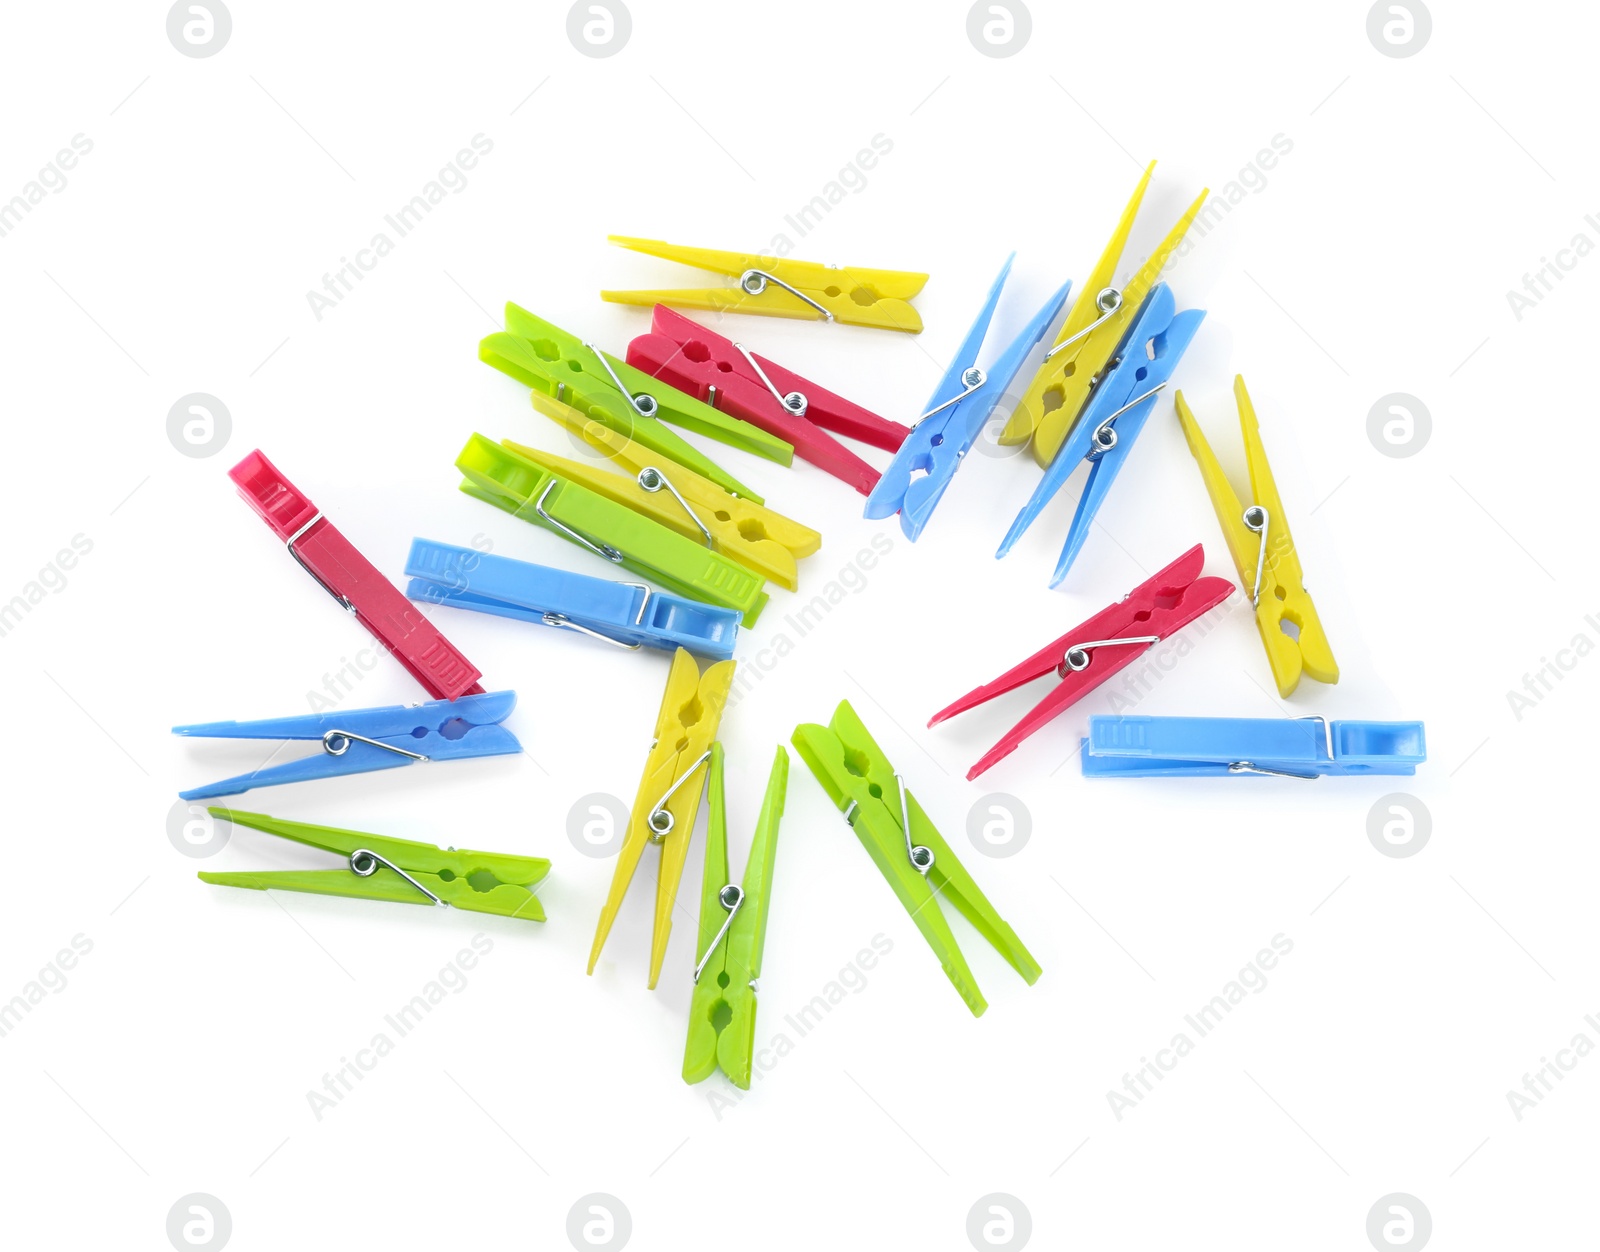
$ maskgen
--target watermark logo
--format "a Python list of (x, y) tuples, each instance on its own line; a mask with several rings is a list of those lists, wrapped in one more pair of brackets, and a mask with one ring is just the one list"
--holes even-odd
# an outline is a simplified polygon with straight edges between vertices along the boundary
[(1021, 51), (1031, 38), (1032, 24), (1030, 10), (1019, 0), (978, 0), (968, 12), (966, 24), (967, 36), (975, 49), (989, 58), (1007, 58)]
[(617, 855), (630, 818), (630, 808), (618, 797), (608, 793), (590, 793), (578, 799), (569, 810), (566, 823), (569, 840), (580, 853), (591, 858), (603, 859)]
[(232, 425), (230, 412), (220, 399), (207, 393), (189, 393), (175, 401), (168, 412), (166, 425), (167, 435), (173, 447), (182, 455), (193, 458), (207, 458), (222, 450), (226, 445), (231, 434)]
[(978, 1199), (969, 1211), (966, 1223), (967, 1235), (973, 1247), (981, 1252), (999, 1248), (1008, 1252), (1020, 1252), (1029, 1241), (1032, 1231), (1031, 1214), (1023, 1202), (1015, 1196), (1004, 1193), (991, 1193)]
[(592, 58), (607, 58), (621, 51), (630, 40), (632, 27), (631, 15), (622, 0), (577, 0), (568, 12), (566, 23), (567, 36), (573, 47), (582, 55)]
[(1021, 453), (1027, 445), (1027, 440), (1005, 444), (1001, 442), (1001, 437), (1012, 414), (1021, 402), (1021, 395), (1004, 394), (997, 402), (974, 443), (973, 450), (991, 459), (1009, 459)]
[(192, 58), (207, 58), (221, 51), (231, 37), (232, 23), (230, 11), (218, 0), (209, 0), (205, 3), (195, 3), (190, 0), (178, 0), (168, 12), (166, 23), (167, 35), (174, 48), (182, 54)]
[(1404, 1249), (1408, 1252), (1420, 1252), (1431, 1236), (1432, 1226), (1431, 1214), (1424, 1203), (1414, 1196), (1406, 1193), (1392, 1193), (1380, 1198), (1372, 1207), (1367, 1217), (1366, 1227), (1369, 1240), (1378, 1252), (1388, 1252), (1392, 1249)]
[(987, 856), (1001, 858), (1013, 856), (1027, 844), (1032, 829), (1031, 812), (1019, 797), (1005, 793), (992, 793), (977, 800), (969, 811), (966, 824), (969, 838), (975, 848)]
[(607, 1193), (592, 1193), (579, 1198), (569, 1210), (566, 1225), (567, 1235), (573, 1247), (581, 1252), (600, 1249), (604, 1252), (621, 1252), (632, 1234), (631, 1213), (620, 1199)]
[(1392, 793), (1377, 800), (1369, 811), (1367, 822), (1369, 840), (1378, 851), (1392, 858), (1406, 858), (1416, 855), (1427, 843), (1431, 834), (1431, 814), (1421, 799), (1406, 793)]
[(1420, 0), (1378, 0), (1368, 12), (1366, 23), (1367, 35), (1374, 48), (1385, 56), (1400, 59), (1411, 57), (1423, 50), (1430, 38), (1432, 27), (1431, 13)]
[(209, 1252), (219, 1252), (228, 1242), (232, 1232), (231, 1214), (224, 1203), (208, 1193), (192, 1193), (179, 1198), (168, 1212), (166, 1223), (166, 1231), (172, 1246), (182, 1252), (192, 1249), (205, 1249)]
[(169, 840), (180, 853), (190, 858), (207, 858), (221, 851), (229, 843), (231, 824), (216, 821), (204, 805), (179, 800), (172, 806), (167, 819), (167, 831)]
[(1367, 432), (1369, 440), (1377, 451), (1386, 456), (1397, 459), (1409, 458), (1423, 450), (1431, 436), (1432, 424), (1430, 410), (1416, 397), (1406, 393), (1390, 393), (1378, 399), (1370, 409), (1367, 420)]

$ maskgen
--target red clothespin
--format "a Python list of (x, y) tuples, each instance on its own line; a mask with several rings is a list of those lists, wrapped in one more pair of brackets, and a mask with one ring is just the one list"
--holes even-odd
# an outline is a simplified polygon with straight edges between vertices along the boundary
[(228, 472), (240, 494), (285, 544), (290, 554), (343, 608), (352, 613), (405, 667), (435, 699), (453, 700), (461, 696), (482, 694), (481, 673), (325, 517), (258, 449)]
[(1027, 737), (1139, 657), (1155, 643), (1170, 636), (1226, 599), (1235, 589), (1226, 578), (1199, 576), (1205, 556), (1199, 543), (1120, 600), (1082, 623), (988, 684), (979, 687), (932, 716), (929, 727), (1054, 671), (1061, 681), (965, 775), (970, 781), (1015, 750)]
[(626, 363), (794, 445), (795, 454), (868, 495), (881, 474), (826, 432), (832, 431), (893, 453), (910, 433), (910, 428), (879, 416), (729, 340), (659, 303), (653, 311), (652, 333), (635, 338), (628, 347)]

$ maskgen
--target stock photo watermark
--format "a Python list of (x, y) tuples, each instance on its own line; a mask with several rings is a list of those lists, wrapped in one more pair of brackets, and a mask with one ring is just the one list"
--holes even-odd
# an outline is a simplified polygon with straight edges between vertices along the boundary
[(583, 855), (597, 859), (604, 859), (618, 854), (630, 815), (629, 807), (618, 797), (610, 793), (596, 792), (580, 797), (569, 810), (566, 825), (569, 841)]
[(1031, 1214), (1024, 1203), (1016, 1196), (1005, 1193), (991, 1193), (978, 1199), (969, 1210), (966, 1221), (966, 1232), (971, 1245), (980, 1252), (999, 1249), (1003, 1252), (1021, 1252), (1031, 1238), (1032, 1230)]
[(81, 959), (93, 951), (94, 942), (81, 932), (72, 937), (68, 945), (63, 947), (15, 994), (8, 1001), (0, 1002), (0, 1039), (10, 1035), (40, 1006), (52, 996), (62, 993), (69, 984), (68, 974), (77, 967)]
[(1031, 13), (1022, 0), (979, 0), (969, 9), (966, 20), (966, 34), (972, 46), (984, 56), (1001, 59), (1010, 57), (1022, 51), (1029, 41), (1032, 31)]
[(211, 815), (206, 806), (179, 799), (169, 811), (166, 824), (169, 841), (183, 856), (199, 859), (214, 856), (228, 845), (232, 823), (218, 821)]
[[(773, 1032), (765, 1046), (755, 1049), (752, 1059), (752, 1088), (772, 1073), (785, 1058), (793, 1053), (800, 1041), (812, 1033), (843, 1003), (864, 991), (869, 984), (868, 974), (894, 949), (893, 940), (879, 932), (815, 994), (799, 1008), (782, 1016), (783, 1029)], [(736, 1108), (749, 1093), (729, 1084), (713, 1084), (704, 1091), (708, 1106), (717, 1121), (721, 1121), (726, 1111)]]
[(1157, 1050), (1154, 1059), (1141, 1055), (1139, 1068), (1123, 1075), (1121, 1089), (1107, 1089), (1106, 1098), (1114, 1119), (1120, 1122), (1126, 1114), (1136, 1109), (1197, 1045), (1199, 1040), (1214, 1032), (1233, 1011), (1253, 995), (1259, 995), (1269, 984), (1268, 973), (1295, 948), (1293, 942), (1280, 931), (1206, 1003), (1183, 1018), (1184, 1028), (1175, 1032), (1165, 1047)]
[(1031, 834), (1032, 820), (1030, 810), (1019, 797), (1005, 793), (992, 793), (977, 800), (969, 810), (966, 823), (969, 840), (978, 851), (989, 857), (1004, 858), (1015, 855), (1025, 847)]
[[(1520, 322), (1526, 313), (1536, 308), (1597, 246), (1588, 231), (1579, 230), (1565, 247), (1556, 250), (1555, 257), (1541, 256), (1539, 268), (1523, 275), (1521, 289), (1507, 289), (1506, 300), (1515, 321)], [(1593, 213), (1584, 215), (1584, 224), (1600, 236), (1600, 221)]]
[(202, 59), (215, 55), (225, 47), (232, 34), (232, 17), (227, 7), (218, 0), (207, 0), (203, 3), (179, 0), (169, 10), (166, 20), (166, 30), (169, 41), (176, 50), (187, 57)]
[(627, 1244), (632, 1232), (632, 1218), (627, 1206), (617, 1197), (608, 1193), (591, 1193), (576, 1200), (567, 1214), (566, 1234), (573, 1247), (581, 1252), (619, 1252)]
[(310, 1112), (319, 1123), (327, 1113), (339, 1106), (397, 1045), (398, 1041), (412, 1033), (442, 1004), (453, 995), (459, 995), (471, 984), (468, 974), (494, 947), (494, 941), (481, 932), (470, 937), (470, 947), (461, 949), (410, 1000), (383, 1018), (385, 1028), (375, 1032), (365, 1047), (356, 1050), (354, 1058), (341, 1055), (339, 1067), (324, 1075), (321, 1089), (307, 1089), (305, 1096)]
[(184, 395), (174, 402), (167, 415), (166, 430), (169, 441), (178, 452), (190, 458), (207, 458), (222, 450), (231, 436), (232, 426), (231, 414), (224, 403), (214, 395), (196, 392)]
[(1585, 630), (1576, 631), (1565, 647), (1556, 650), (1553, 661), (1549, 656), (1541, 656), (1539, 668), (1523, 675), (1521, 689), (1508, 689), (1505, 697), (1515, 721), (1521, 722), (1526, 715), (1544, 702), (1596, 647), (1591, 631), (1600, 636), (1600, 620), (1593, 613), (1584, 617)]
[(1379, 0), (1369, 10), (1366, 21), (1367, 35), (1373, 47), (1387, 57), (1403, 59), (1420, 53), (1428, 42), (1432, 31), (1431, 13), (1420, 0)]
[(1367, 818), (1368, 839), (1376, 850), (1391, 858), (1402, 859), (1417, 855), (1430, 840), (1432, 824), (1430, 811), (1418, 797), (1405, 793), (1391, 793), (1380, 798), (1370, 807)]
[(69, 573), (76, 568), (81, 558), (93, 551), (93, 541), (82, 532), (73, 536), (68, 543), (8, 600), (0, 603), (0, 638), (10, 636), (26, 618), (52, 595), (58, 595), (69, 586)]
[(1556, 1050), (1554, 1058), (1541, 1055), (1540, 1066), (1530, 1073), (1523, 1073), (1520, 1088), (1507, 1089), (1506, 1099), (1514, 1121), (1521, 1122), (1526, 1114), (1539, 1106), (1596, 1047), (1594, 1039), (1587, 1031), (1593, 1030), (1600, 1037), (1600, 1020), (1593, 1014), (1586, 1014), (1583, 1020), (1588, 1029), (1576, 1032), (1565, 1047)]
[(166, 1220), (166, 1233), (172, 1246), (182, 1252), (191, 1249), (202, 1249), (208, 1252), (219, 1252), (228, 1242), (232, 1233), (232, 1220), (230, 1212), (220, 1199), (207, 1193), (191, 1193), (178, 1199), (169, 1210)]
[(1267, 189), (1273, 172), (1282, 160), (1294, 151), (1294, 140), (1282, 132), (1278, 132), (1231, 179), (1211, 195), (1196, 215), (1188, 230), (1169, 258), (1165, 270), (1171, 273), (1185, 257), (1192, 254), (1211, 231), (1221, 224), (1238, 206)]
[(1369, 1211), (1366, 1222), (1367, 1235), (1372, 1245), (1381, 1252), (1397, 1249), (1407, 1252), (1420, 1252), (1432, 1234), (1432, 1220), (1430, 1212), (1420, 1199), (1407, 1193), (1392, 1193), (1377, 1200)]
[(622, 0), (577, 0), (568, 11), (566, 25), (567, 39), (580, 54), (592, 58), (607, 58), (619, 52), (627, 45), (632, 33), (631, 14)]
[(1379, 398), (1369, 410), (1366, 427), (1369, 440), (1376, 450), (1387, 457), (1403, 459), (1416, 455), (1426, 446), (1431, 436), (1432, 426), (1431, 414), (1421, 400), (1407, 393), (1389, 393)]
[(326, 313), (338, 307), (379, 263), (394, 251), (397, 241), (410, 235), (432, 212), (452, 195), (459, 195), (471, 183), (468, 175), (494, 148), (494, 142), (480, 132), (472, 137), (468, 147), (461, 148), (409, 201), (382, 219), (387, 229), (375, 232), (366, 247), (357, 249), (354, 259), (342, 255), (339, 267), (331, 273), (324, 273), (321, 290), (310, 289), (305, 293), (309, 308), (315, 320), (320, 323)]
[(10, 199), (0, 204), (0, 239), (12, 233), (33, 210), (50, 196), (64, 191), (69, 184), (68, 173), (74, 169), (82, 157), (90, 153), (94, 146), (92, 139), (80, 133), (73, 136), (68, 145), (62, 148)]

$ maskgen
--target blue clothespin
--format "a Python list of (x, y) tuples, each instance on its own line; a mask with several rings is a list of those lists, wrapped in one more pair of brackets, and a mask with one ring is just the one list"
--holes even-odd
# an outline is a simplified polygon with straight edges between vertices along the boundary
[(1070, 281), (1057, 290), (986, 371), (977, 365), (977, 361), (1016, 253), (1008, 257), (975, 320), (923, 413), (868, 497), (864, 516), (874, 520), (899, 512), (904, 535), (915, 542), (1000, 398), (1004, 395), (1032, 348), (1043, 338), (1061, 312), (1071, 286)]
[(1201, 309), (1176, 313), (1172, 291), (1165, 283), (1155, 286), (1114, 359), (1119, 362), (1097, 388), (1032, 495), (1017, 516), (996, 554), (1003, 558), (1084, 459), (1090, 462), (1089, 476), (1050, 584), (1053, 588), (1062, 581), (1086, 539), (1094, 517), (1156, 403), (1156, 393), (1163, 388), (1206, 314)]
[(652, 589), (644, 583), (621, 583), (421, 539), (414, 539), (404, 572), (412, 579), (406, 590), (408, 598), (575, 631), (631, 651), (646, 646), (671, 652), (680, 647), (699, 655), (722, 660), (732, 657), (739, 621), (739, 610), (712, 605)]
[(261, 769), (180, 793), (182, 800), (196, 800), (239, 794), (256, 787), (374, 771), (427, 761), (453, 760), (520, 753), (521, 745), (511, 732), (500, 724), (516, 705), (515, 691), (503, 691), (416, 704), (249, 721), (225, 721), (173, 727), (173, 733), (191, 737), (320, 741), (321, 753)]
[(1082, 768), (1084, 776), (1153, 777), (1194, 777), (1249, 774), (1311, 779), (1324, 776), (1411, 775), (1426, 758), (1423, 722), (1332, 721), (1316, 716), (1294, 719), (1245, 719), (1193, 717), (1142, 717), (1090, 716), (1088, 737), (1082, 741)]

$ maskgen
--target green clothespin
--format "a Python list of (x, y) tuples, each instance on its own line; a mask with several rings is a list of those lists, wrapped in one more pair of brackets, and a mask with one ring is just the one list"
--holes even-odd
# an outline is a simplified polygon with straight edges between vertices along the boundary
[(455, 462), (465, 476), (460, 490), (529, 522), (539, 524), (607, 560), (651, 579), (669, 590), (693, 599), (740, 610), (745, 625), (752, 625), (769, 599), (762, 578), (726, 557), (626, 507), (525, 458), (479, 434), (473, 434)]
[(747, 1090), (751, 1082), (757, 995), (778, 832), (786, 795), (788, 758), (783, 746), (778, 746), (751, 845), (742, 888), (731, 881), (728, 867), (722, 745), (712, 744), (708, 778), (709, 816), (700, 911), (699, 952), (683, 1068), (686, 1083), (700, 1083), (719, 1067), (735, 1086)]
[(207, 810), (212, 816), (348, 857), (347, 868), (326, 870), (216, 873), (200, 871), (199, 878), (208, 883), (261, 890), (274, 889), (403, 903), (445, 905), (468, 911), (544, 922), (544, 909), (532, 890), (549, 872), (550, 862), (544, 859), (440, 848), (431, 844), (273, 818), (266, 815), (213, 807)]
[(480, 342), (480, 359), (536, 390), (553, 397), (709, 479), (737, 495), (761, 504), (763, 499), (664, 425), (669, 423), (784, 465), (793, 463), (793, 446), (755, 426), (722, 412), (625, 363), (510, 302), (505, 307), (505, 330), (489, 335)]
[(791, 741), (831, 799), (836, 804), (933, 949), (948, 977), (976, 1017), (988, 1007), (934, 897), (946, 895), (955, 907), (1031, 986), (1042, 969), (980, 890), (882, 752), (847, 701), (841, 701), (828, 727), (807, 723), (796, 728)]

